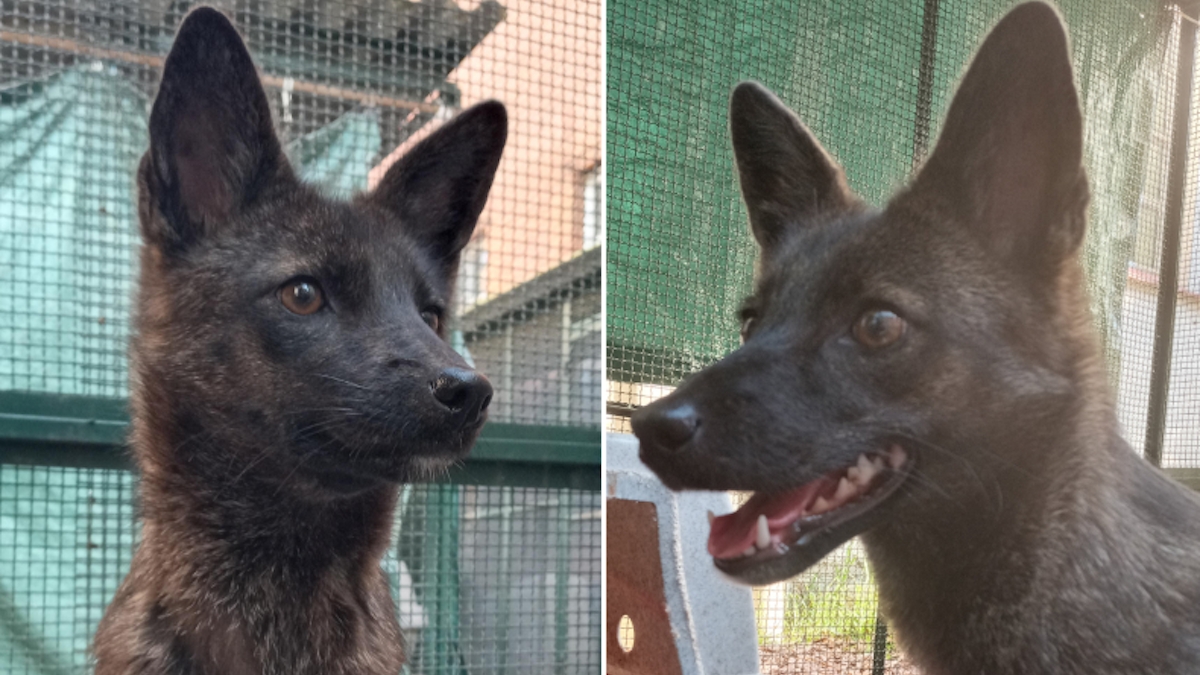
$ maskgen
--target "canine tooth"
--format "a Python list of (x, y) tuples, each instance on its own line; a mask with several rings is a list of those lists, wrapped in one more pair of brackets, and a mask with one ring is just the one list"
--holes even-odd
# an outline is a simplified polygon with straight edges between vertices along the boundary
[(906, 458), (905, 452), (903, 450), (899, 445), (894, 445), (889, 449), (888, 456), (888, 464), (893, 469), (898, 469), (904, 462)]
[(743, 557), (749, 557), (755, 554), (757, 550), (755, 546), (752, 545), (746, 549), (742, 554)]
[(842, 502), (847, 500), (857, 494), (857, 489), (844, 476), (839, 482), (834, 497), (834, 502)]
[(879, 456), (874, 456), (871, 461), (877, 472), (882, 471), (885, 467), (885, 463), (883, 458)]
[(710, 528), (715, 519), (715, 513), (711, 510), (707, 510), (707, 518)]
[(756, 537), (755, 544), (758, 549), (766, 549), (771, 542), (770, 533), (766, 516), (760, 513), (756, 525)]
[(857, 466), (857, 465), (849, 467), (846, 471), (846, 475), (848, 479), (852, 482), (856, 484), (861, 484), (861, 473)]
[(878, 468), (864, 455), (859, 455), (857, 463), (857, 467), (859, 472), (859, 484), (864, 486), (869, 484), (871, 480), (877, 472)]
[(814, 503), (812, 509), (811, 514), (818, 514), (830, 510), (830, 504), (825, 500), (823, 496), (819, 496)]

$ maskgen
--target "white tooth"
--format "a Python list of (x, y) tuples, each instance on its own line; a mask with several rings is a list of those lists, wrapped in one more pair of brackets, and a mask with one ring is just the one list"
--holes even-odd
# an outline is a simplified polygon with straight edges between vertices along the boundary
[(711, 510), (707, 510), (707, 517), (709, 525), (711, 526), (715, 519), (715, 515), (713, 511)]
[(865, 454), (860, 454), (857, 459), (856, 466), (859, 470), (859, 471), (865, 473), (870, 471), (871, 465), (868, 459)]
[(749, 557), (755, 554), (757, 549), (752, 545), (746, 549), (742, 554), (743, 557)]
[(834, 502), (842, 502), (846, 501), (853, 496), (857, 494), (857, 489), (844, 476), (839, 482), (834, 497)]
[(885, 465), (885, 461), (881, 456), (876, 456), (872, 458), (872, 463), (875, 468), (877, 472), (883, 470)]
[(857, 467), (859, 471), (859, 484), (864, 486), (869, 484), (877, 471), (877, 467), (863, 455), (859, 455), (857, 463)]
[(766, 549), (771, 542), (769, 529), (767, 520), (764, 514), (760, 514), (756, 524), (756, 535), (755, 544), (758, 549)]
[(903, 464), (906, 458), (905, 452), (903, 450), (899, 445), (894, 445), (889, 449), (888, 458), (888, 464), (893, 469), (899, 469)]
[(816, 514), (822, 513), (829, 510), (830, 506), (823, 496), (819, 496), (813, 505), (811, 513)]

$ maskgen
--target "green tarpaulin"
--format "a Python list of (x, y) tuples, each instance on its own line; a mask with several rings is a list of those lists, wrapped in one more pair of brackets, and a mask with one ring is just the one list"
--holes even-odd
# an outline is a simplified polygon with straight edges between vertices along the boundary
[[(673, 385), (684, 375), (719, 358), (739, 344), (735, 310), (749, 290), (755, 253), (735, 177), (727, 127), (728, 95), (737, 82), (750, 78), (765, 83), (796, 111), (845, 167), (851, 186), (877, 206), (906, 181), (915, 159), (932, 144), (955, 84), (984, 33), (1016, 0), (906, 0), (891, 3), (769, 0), (735, 3), (723, 1), (615, 0), (608, 4), (608, 277), (607, 316), (610, 380)], [(1153, 199), (1165, 173), (1156, 163), (1154, 118), (1170, 108), (1171, 72), (1165, 67), (1172, 16), (1166, 5), (1146, 0), (1064, 0), (1059, 3), (1069, 26), (1086, 125), (1086, 165), (1093, 190), (1086, 260), (1097, 319), (1109, 351), (1111, 374), (1118, 373), (1116, 348), (1127, 265), (1139, 221), (1156, 222)], [(929, 70), (925, 100), (919, 94), (923, 66)]]

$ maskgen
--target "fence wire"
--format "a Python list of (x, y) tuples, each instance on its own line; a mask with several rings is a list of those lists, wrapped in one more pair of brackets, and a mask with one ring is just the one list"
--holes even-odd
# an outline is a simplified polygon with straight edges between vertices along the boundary
[[(987, 30), (1015, 3), (1009, 0), (907, 0), (899, 2), (754, 0), (741, 3), (610, 0), (608, 5), (609, 125), (607, 430), (628, 431), (628, 412), (667, 393), (683, 376), (713, 362), (738, 346), (737, 307), (750, 288), (756, 252), (741, 203), (727, 131), (727, 97), (738, 80), (757, 79), (781, 95), (845, 167), (851, 186), (868, 201), (881, 206), (932, 146), (957, 81)], [(1196, 162), (1189, 162), (1184, 198), (1173, 334), (1156, 337), (1157, 309), (1168, 279), (1160, 279), (1181, 24), (1177, 6), (1141, 0), (1068, 0), (1059, 4), (1068, 25), (1085, 123), (1085, 161), (1093, 191), (1084, 258), (1096, 327), (1100, 331), (1126, 437), (1139, 452), (1145, 448), (1152, 385), (1166, 389), (1162, 463), (1177, 477), (1194, 483), (1200, 462), (1200, 223)], [(763, 673), (913, 673), (877, 622), (875, 589), (861, 546), (853, 541), (799, 578), (755, 592)], [(1154, 344), (1174, 341), (1168, 378), (1152, 379)], [(1193, 86), (1191, 146), (1196, 148), (1200, 103)]]
[[(464, 254), (459, 284), (457, 340), (488, 354), (479, 365), (508, 396), (497, 400), (496, 421), (596, 426), (599, 312), (598, 256), (572, 278), (548, 274), (600, 244), (600, 2), (568, 3), (563, 0), (486, 0), (458, 5), (446, 2), (225, 1), (213, 3), (236, 21), (261, 69), (279, 134), (301, 176), (338, 195), (373, 186), (397, 157), (460, 109), (490, 97), (503, 100), (510, 108), (511, 127), (505, 156), (476, 236)], [(112, 396), (126, 395), (125, 352), (137, 236), (131, 175), (146, 145), (145, 119), (174, 30), (189, 8), (188, 2), (5, 2), (0, 22), (0, 246), (11, 290), (0, 301), (0, 390)], [(538, 347), (523, 354), (491, 345), (544, 318), (522, 337)], [(561, 307), (569, 298), (578, 301), (564, 319)]]
[[(402, 153), (466, 106), (495, 97), (509, 107), (509, 139), (487, 208), (461, 263), (451, 342), (489, 376), (495, 390), (491, 422), (544, 427), (600, 427), (600, 410), (601, 54), (601, 0), (357, 0), (214, 0), (240, 30), (259, 67), (280, 138), (300, 176), (336, 196), (371, 188)], [(175, 0), (0, 0), (0, 281), (0, 414), (28, 407), (30, 401), (122, 399), (128, 395), (126, 356), (138, 240), (133, 173), (148, 143), (146, 121), (175, 28), (195, 3)], [(412, 651), (410, 673), (595, 672), (599, 666), (599, 496), (575, 490), (429, 485), (406, 489), (389, 570)], [(0, 464), (0, 671), (16, 675), (85, 672), (88, 639), (128, 565), (137, 534), (133, 474), (111, 469)], [(30, 458), (53, 434), (17, 451)]]
[[(600, 583), (600, 514), (598, 493), (587, 491), (451, 485), (425, 485), (405, 487), (393, 534), (393, 546), (383, 560), (409, 649), (408, 673), (595, 673), (599, 667)], [(94, 629), (130, 563), (139, 532), (133, 507), (134, 475), (122, 470), (0, 465), (0, 570), (0, 671), (14, 675), (87, 673), (87, 652)]]

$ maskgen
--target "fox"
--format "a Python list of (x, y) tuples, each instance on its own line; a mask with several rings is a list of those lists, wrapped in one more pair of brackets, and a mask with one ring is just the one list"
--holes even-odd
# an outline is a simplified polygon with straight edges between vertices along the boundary
[(860, 536), (877, 580), (880, 607), (903, 651), (928, 675), (1195, 673), (1200, 666), (1200, 498), (1143, 459), (1123, 440), (1089, 308), (1080, 258), (1090, 192), (1083, 162), (1083, 125), (1065, 25), (1054, 7), (1037, 1), (1018, 5), (1003, 17), (983, 41), (952, 98), (939, 138), (928, 157), (883, 208), (872, 207), (850, 189), (844, 170), (791, 110), (760, 83), (741, 82), (732, 93), (728, 117), (737, 173), (759, 255), (753, 292), (740, 309), (742, 347), (684, 380), (671, 394), (635, 411), (630, 420), (642, 460), (671, 490), (752, 491), (749, 500), (732, 514), (712, 517), (707, 549), (719, 570), (738, 583), (769, 584), (797, 575), (852, 537)]
[(149, 147), (137, 169), (140, 269), (131, 346), (131, 449), (138, 468), (142, 535), (128, 572), (99, 625), (92, 647), (96, 675), (397, 674), (405, 662), (404, 642), (381, 564), (401, 483), (433, 477), (467, 456), (487, 418), (492, 385), (447, 344), (447, 320), (459, 258), (483, 209), (505, 145), (508, 124), (503, 104), (491, 100), (469, 108), (422, 140), (389, 168), (374, 189), (342, 201), (299, 182), (274, 131), (268, 100), (250, 54), (232, 23), (214, 8), (197, 8), (184, 18), (168, 56), (149, 119)]

